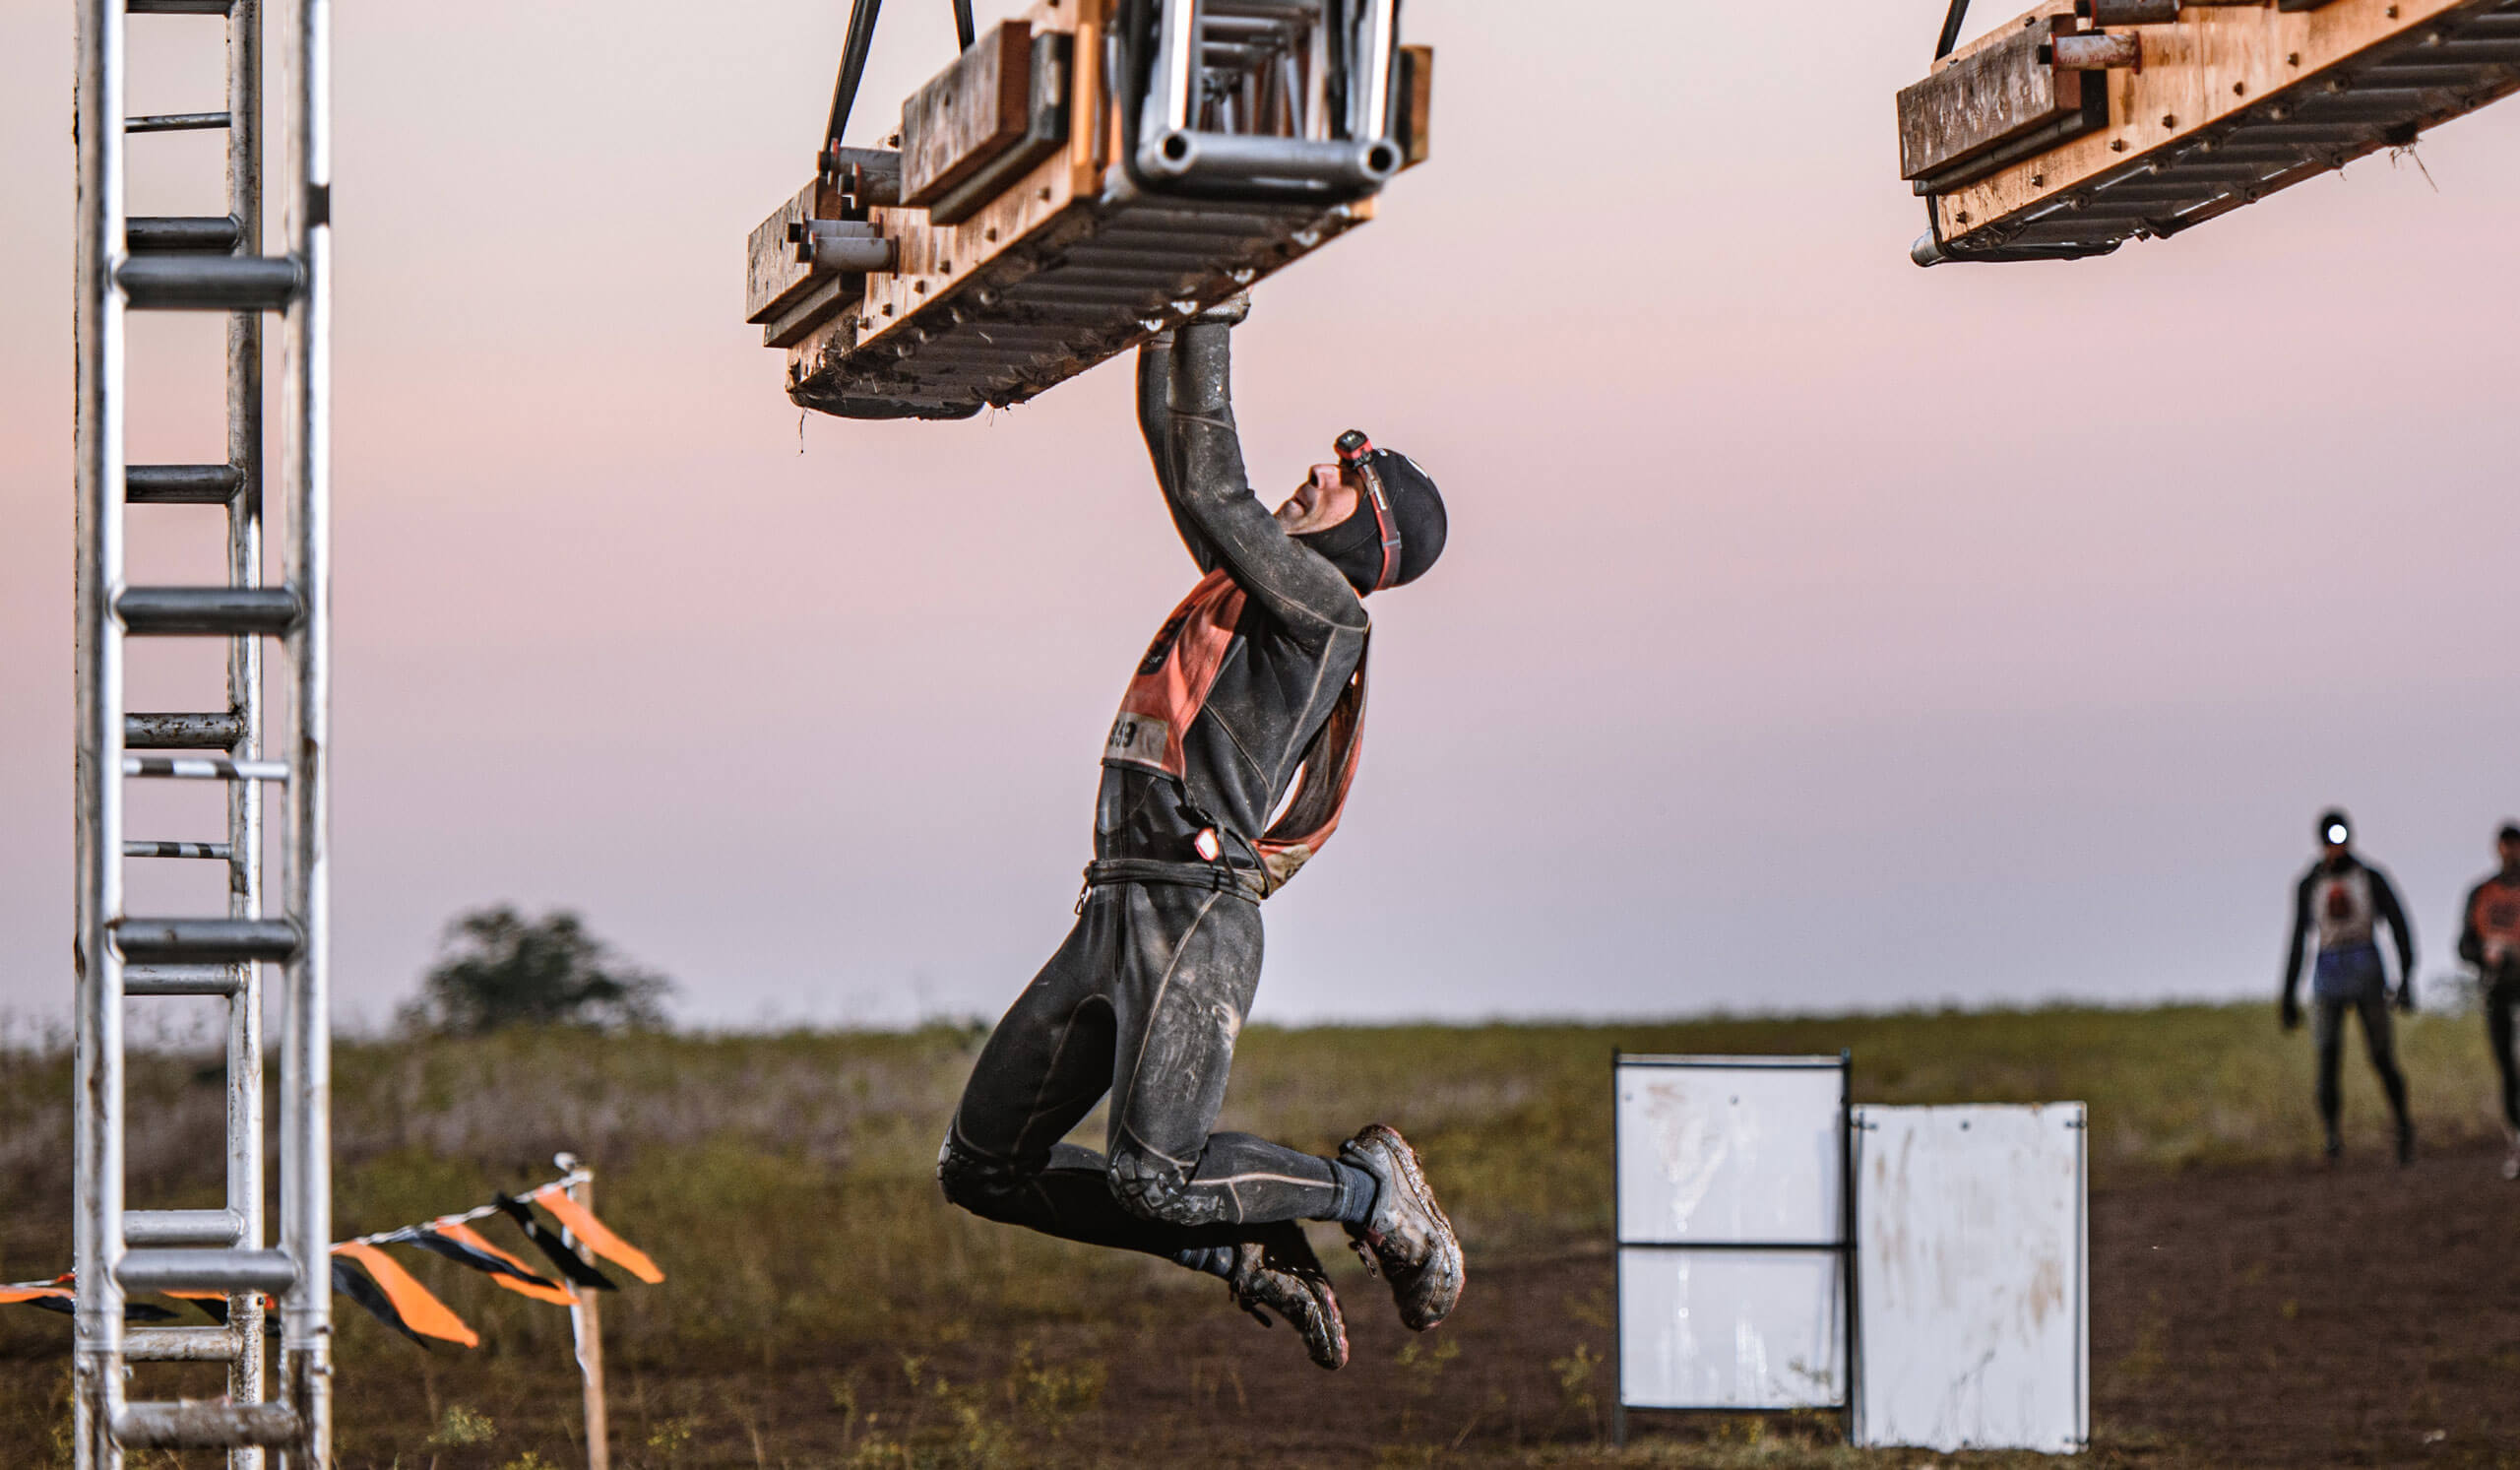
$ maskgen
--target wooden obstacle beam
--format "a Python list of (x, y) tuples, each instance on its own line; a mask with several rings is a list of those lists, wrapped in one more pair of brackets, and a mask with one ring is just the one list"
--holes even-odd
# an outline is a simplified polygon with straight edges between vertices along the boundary
[(1047, 0), (984, 35), (906, 103), (901, 131), (885, 150), (828, 148), (815, 178), (751, 233), (746, 311), (770, 347), (787, 350), (787, 391), (799, 406), (843, 416), (955, 418), (1022, 402), (1238, 292), (1370, 219), (1381, 183), (1426, 157), (1432, 53), (1396, 44), (1396, 17), (1386, 0)]
[(2128, 239), (2172, 235), (2380, 149), (2410, 147), (2425, 131), (2520, 90), (2520, 0), (2249, 0), (2200, 4), (2164, 0), (2049, 0), (1938, 62), (1929, 77), (1898, 94), (1902, 173), (1928, 203), (1929, 230), (1911, 251), (1919, 263), (2069, 258), (2110, 252)]

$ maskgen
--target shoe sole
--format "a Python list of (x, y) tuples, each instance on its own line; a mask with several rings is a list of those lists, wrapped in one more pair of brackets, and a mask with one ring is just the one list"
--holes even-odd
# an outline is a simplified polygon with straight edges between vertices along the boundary
[[(1456, 1235), (1421, 1172), (1415, 1149), (1397, 1130), (1377, 1122), (1358, 1134), (1360, 1140), (1370, 1135), (1380, 1141), (1394, 1162), (1397, 1180), (1407, 1196), (1432, 1221), (1437, 1239), (1425, 1262), (1413, 1277), (1413, 1286), (1447, 1261), (1450, 1269), (1437, 1278), (1442, 1283), (1440, 1307), (1421, 1320), (1414, 1319), (1405, 1302), (1401, 1302), (1404, 1324), (1414, 1331), (1425, 1331), (1441, 1322), (1456, 1308), (1466, 1281), (1466, 1265)], [(1396, 1303), (1402, 1289), (1400, 1283), (1394, 1282)]]
[(1312, 1343), (1308, 1335), (1306, 1339), (1308, 1354), (1315, 1366), (1327, 1371), (1339, 1371), (1350, 1361), (1350, 1346), (1344, 1324), (1344, 1318), (1337, 1306), (1335, 1296), (1330, 1296), (1323, 1309), (1327, 1315), (1336, 1355), (1328, 1361), (1318, 1354), (1311, 1352)]

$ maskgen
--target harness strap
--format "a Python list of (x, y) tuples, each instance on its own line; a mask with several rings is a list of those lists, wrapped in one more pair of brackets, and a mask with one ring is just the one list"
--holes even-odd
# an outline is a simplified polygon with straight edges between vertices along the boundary
[(1244, 870), (1221, 863), (1193, 863), (1145, 859), (1109, 859), (1091, 862), (1084, 868), (1084, 882), (1087, 889), (1122, 883), (1148, 883), (1186, 887), (1230, 894), (1257, 904), (1262, 897), (1255, 880), (1246, 876)]

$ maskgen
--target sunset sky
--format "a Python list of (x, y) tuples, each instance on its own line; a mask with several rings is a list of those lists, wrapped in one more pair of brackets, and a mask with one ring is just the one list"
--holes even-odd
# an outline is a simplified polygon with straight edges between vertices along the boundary
[[(1449, 553), (1426, 583), (1378, 600), (1372, 738), (1341, 837), (1270, 909), (1259, 1019), (1672, 1013), (2274, 993), (2289, 900), (2320, 805), (2344, 802), (2407, 895), (2429, 977), (2446, 969), (2455, 903), (2520, 800), (2520, 497), (2512, 494), (2520, 102), (2443, 128), (2404, 161), (2375, 156), (2182, 237), (2077, 264), (1914, 268), (1922, 210), (1896, 175), (1891, 94), (1923, 72), (1940, 5), (1418, 4), (1406, 29), (1439, 50), (1433, 160), (1391, 186), (1379, 221), (1265, 285), (1238, 343), (1239, 412), (1255, 480), (1273, 501), (1352, 423), (1419, 459), (1448, 493)], [(412, 992), (451, 915), (492, 901), (565, 908), (680, 986), (677, 1015), (717, 1026), (998, 1012), (1070, 923), (1103, 732), (1133, 657), (1193, 577), (1153, 489), (1115, 363), (1016, 410), (958, 424), (803, 422), (741, 309), (744, 233), (809, 174), (846, 4), (464, 3), (338, 8), (337, 959), (342, 1009), (372, 1023)], [(0, 1010), (66, 1018), (71, 919), (71, 8), (50, 0), (0, 16)], [(135, 320), (132, 458), (218, 457), (217, 318)], [(215, 21), (136, 20), (134, 112), (217, 106)], [(889, 132), (896, 99), (951, 57), (948, 6), (889, 6), (852, 133)], [(208, 212), (220, 195), (215, 140), (133, 139), (136, 213)], [(134, 581), (206, 579), (216, 512), (133, 512)], [(215, 648), (135, 652), (134, 707), (215, 701)], [(213, 836), (208, 792), (135, 802), (134, 837)], [(210, 874), (145, 874), (134, 904), (212, 913)]]

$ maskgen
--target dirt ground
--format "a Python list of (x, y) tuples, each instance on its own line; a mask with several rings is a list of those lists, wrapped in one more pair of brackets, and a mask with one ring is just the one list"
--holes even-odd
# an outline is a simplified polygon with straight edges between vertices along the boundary
[[(1919, 1465), (1931, 1458), (1913, 1451), (1858, 1456), (1836, 1447), (1829, 1418), (1714, 1420), (1638, 1414), (1626, 1452), (1606, 1445), (1610, 1258), (1594, 1245), (1551, 1255), (1474, 1260), (1470, 1292), (1452, 1324), (1420, 1339), (1394, 1324), (1377, 1284), (1344, 1273), (1354, 1361), (1336, 1376), (1313, 1370), (1284, 1328), (1266, 1333), (1225, 1307), (1220, 1289), (1156, 1270), (1102, 1322), (979, 1321), (939, 1342), (910, 1323), (897, 1341), (838, 1345), (816, 1357), (614, 1366), (615, 1466), (1423, 1465), (1611, 1463)], [(2199, 1171), (2095, 1192), (2093, 1207), (2096, 1464), (2138, 1465), (2520, 1465), (2520, 1188), (2494, 1177), (2495, 1154), (2469, 1148), (2398, 1171), (2376, 1157), (2352, 1158), (2333, 1173), (2306, 1167)], [(342, 1464), (354, 1470), (494, 1470), (579, 1464), (569, 1365), (483, 1352), (428, 1356), (410, 1349), (391, 1374), (372, 1362), (345, 1373)], [(0, 1343), (0, 1383), (22, 1411), (59, 1392), (58, 1330), (19, 1309)]]

